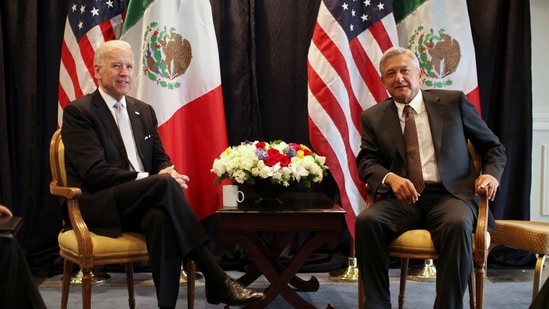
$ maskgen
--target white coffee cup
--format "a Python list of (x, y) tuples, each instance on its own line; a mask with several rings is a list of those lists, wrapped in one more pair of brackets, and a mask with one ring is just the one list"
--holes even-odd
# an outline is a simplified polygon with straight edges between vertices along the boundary
[(238, 203), (240, 203), (244, 201), (245, 196), (243, 192), (238, 190), (238, 186), (236, 185), (223, 185), (223, 206), (226, 208), (237, 207)]

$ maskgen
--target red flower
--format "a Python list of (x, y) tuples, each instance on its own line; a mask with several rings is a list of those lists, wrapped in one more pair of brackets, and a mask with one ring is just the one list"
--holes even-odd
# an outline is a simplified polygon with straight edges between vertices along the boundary
[(302, 149), (301, 145), (296, 143), (289, 143), (288, 145), (296, 150), (296, 152)]
[(270, 156), (277, 156), (281, 154), (279, 150), (274, 148), (269, 148), (267, 151), (267, 155)]
[(271, 167), (277, 164), (279, 162), (282, 167), (286, 167), (290, 164), (290, 160), (287, 156), (283, 154), (278, 150), (274, 148), (269, 148), (267, 151), (267, 156), (264, 161), (267, 166)]
[(286, 167), (290, 164), (291, 160), (287, 156), (283, 155), (281, 155), (281, 157), (279, 159), (280, 164), (282, 167)]
[(266, 142), (262, 141), (256, 143), (256, 148), (260, 149), (264, 149), (266, 145)]
[(264, 161), (266, 166), (272, 167), (273, 166), (277, 163), (278, 163), (277, 157), (276, 159), (275, 156), (267, 156)]

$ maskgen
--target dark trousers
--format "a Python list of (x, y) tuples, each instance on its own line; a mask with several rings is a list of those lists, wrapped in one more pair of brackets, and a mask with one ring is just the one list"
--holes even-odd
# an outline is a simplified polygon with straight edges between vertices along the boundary
[(46, 307), (41, 296), (26, 262), (25, 258), (20, 246), (15, 239), (4, 238), (0, 238), (0, 308), (42, 309)]
[(436, 250), (439, 255), (437, 266), (436, 297), (434, 307), (447, 309), (456, 308), (462, 309), (464, 293), (466, 289), (472, 266), (472, 231), (476, 216), (465, 202), (452, 196), (441, 186), (427, 186), (423, 192), (418, 202), (412, 205), (404, 205), (393, 197), (382, 198), (357, 216), (356, 225), (356, 253), (359, 267), (364, 286), (365, 298), (364, 308), (391, 308), (388, 271), (390, 257), (388, 248), (392, 240), (408, 230), (420, 228), (429, 230)]
[(114, 191), (114, 195), (123, 231), (133, 231), (145, 234), (153, 278), (155, 284), (159, 306), (170, 307), (175, 307), (179, 290), (180, 271), (182, 261), (191, 250), (203, 244), (208, 240), (206, 232), (190, 206), (181, 189), (174, 179), (167, 175), (153, 175), (146, 178), (117, 186)]

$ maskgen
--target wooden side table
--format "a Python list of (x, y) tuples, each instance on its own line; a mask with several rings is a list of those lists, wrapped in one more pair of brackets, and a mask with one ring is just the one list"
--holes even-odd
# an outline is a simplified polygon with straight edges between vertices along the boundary
[[(263, 210), (257, 210), (250, 204), (241, 206), (237, 209), (223, 209), (216, 212), (218, 221), (221, 244), (227, 248), (236, 245), (240, 245), (242, 249), (248, 253), (254, 264), (238, 281), (247, 286), (263, 274), (271, 285), (264, 291), (265, 298), (248, 305), (244, 308), (264, 308), (279, 295), (283, 297), (295, 308), (315, 308), (311, 304), (305, 301), (296, 291), (317, 291), (319, 287), (318, 279), (313, 276), (308, 280), (304, 280), (295, 275), (315, 250), (322, 245), (326, 244), (332, 249), (336, 247), (344, 222), (345, 211), (322, 194), (310, 193), (293, 193), (281, 198), (285, 204), (275, 209)], [(286, 266), (279, 259), (281, 252), (301, 233), (309, 235)], [(274, 245), (265, 243), (260, 235), (265, 232), (278, 234)]]

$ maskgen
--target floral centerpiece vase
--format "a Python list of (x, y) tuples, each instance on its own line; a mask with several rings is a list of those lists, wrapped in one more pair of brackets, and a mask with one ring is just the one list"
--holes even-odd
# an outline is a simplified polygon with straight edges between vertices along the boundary
[(273, 183), (268, 180), (258, 180), (252, 185), (244, 185), (247, 187), (257, 195), (257, 199), (254, 203), (255, 208), (262, 209), (270, 209), (278, 207), (284, 204), (283, 200), (281, 198), (286, 194), (290, 192), (295, 188), (296, 184), (290, 184), (289, 186), (285, 186), (275, 183)]
[(224, 179), (230, 179), (233, 183), (248, 186), (258, 197), (257, 203), (258, 208), (271, 208), (281, 204), (280, 197), (293, 189), (296, 185), (301, 183), (308, 187), (314, 182), (319, 184), (327, 173), (327, 168), (325, 164), (325, 157), (316, 154), (308, 147), (302, 144), (288, 143), (279, 140), (271, 142), (258, 141), (242, 143), (236, 146), (231, 146), (224, 150), (219, 157), (214, 160), (211, 171), (217, 175), (215, 182), (219, 183)]

